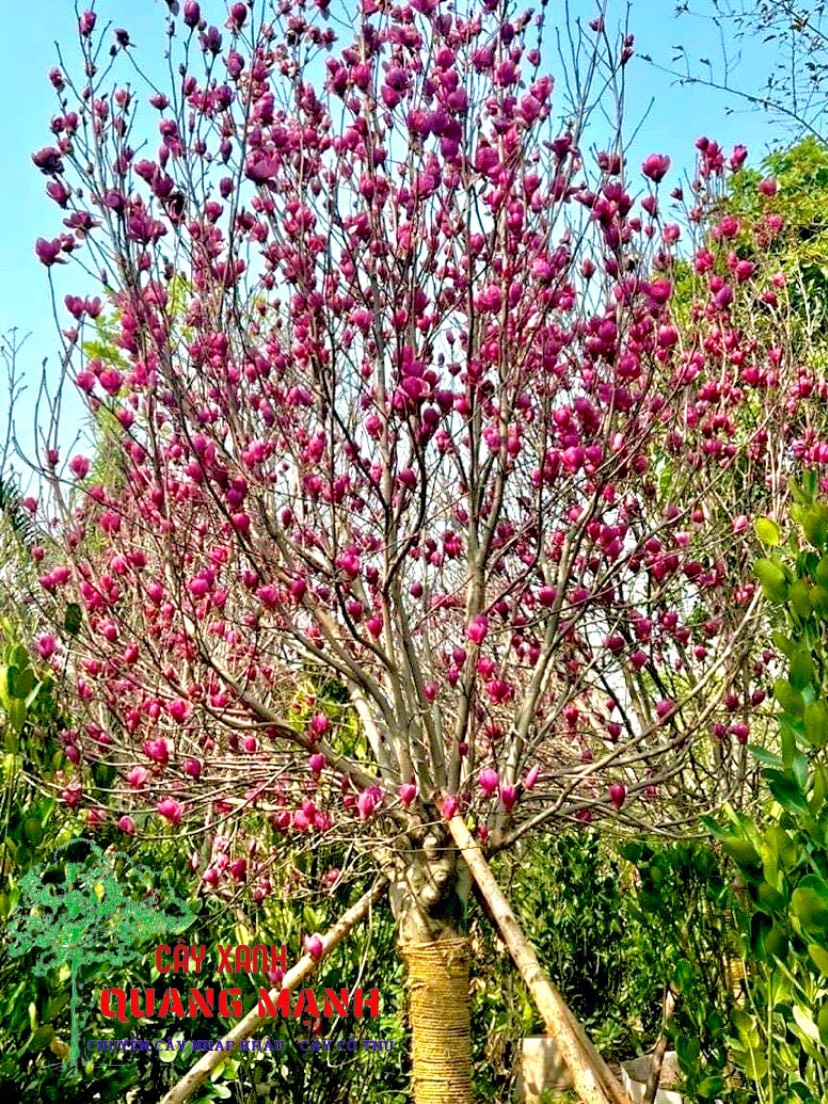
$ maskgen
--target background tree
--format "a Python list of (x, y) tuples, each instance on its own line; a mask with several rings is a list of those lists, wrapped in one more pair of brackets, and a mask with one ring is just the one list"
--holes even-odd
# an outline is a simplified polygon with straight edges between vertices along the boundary
[[(680, 0), (675, 6), (676, 15), (685, 17), (689, 26), (692, 19), (709, 19), (718, 29), (722, 47), (720, 56), (714, 59), (690, 56), (684, 45), (676, 45), (670, 68), (652, 58), (645, 59), (660, 69), (676, 76), (682, 83), (697, 84), (728, 94), (734, 106), (749, 106), (775, 117), (786, 134), (785, 145), (809, 135), (824, 143), (826, 135), (823, 119), (828, 91), (828, 26), (824, 4), (820, 1), (803, 3), (798, 0)], [(765, 53), (767, 64), (757, 83), (752, 83), (757, 65), (751, 60), (752, 77), (745, 79), (742, 52), (747, 46), (752, 60), (757, 49)]]

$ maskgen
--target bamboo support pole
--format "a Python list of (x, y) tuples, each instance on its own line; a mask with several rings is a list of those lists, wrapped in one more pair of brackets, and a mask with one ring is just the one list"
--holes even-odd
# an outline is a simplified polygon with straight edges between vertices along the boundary
[(494, 918), (503, 939), (543, 1019), (550, 1036), (554, 1038), (572, 1078), (574, 1088), (583, 1104), (632, 1104), (628, 1095), (612, 1073), (566, 1004), (556, 986), (546, 977), (533, 948), (523, 933), (507, 900), (499, 886), (479, 845), (472, 836), (461, 817), (455, 816), (449, 822), (449, 830)]

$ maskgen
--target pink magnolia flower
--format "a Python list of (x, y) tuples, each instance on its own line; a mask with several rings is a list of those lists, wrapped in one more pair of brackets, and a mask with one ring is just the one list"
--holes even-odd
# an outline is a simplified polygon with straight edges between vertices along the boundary
[(228, 871), (235, 882), (240, 882), (245, 880), (247, 868), (247, 861), (243, 858), (239, 858), (229, 862)]
[(750, 733), (749, 725), (742, 723), (735, 723), (730, 726), (730, 731), (736, 738), (738, 743), (742, 745), (747, 744)]
[(540, 765), (536, 764), (526, 773), (523, 783), (525, 790), (532, 790), (537, 782), (540, 772)]
[(169, 760), (169, 747), (166, 740), (159, 738), (144, 741), (143, 749), (148, 758), (161, 765), (165, 765)]
[(658, 154), (651, 154), (646, 158), (642, 164), (642, 171), (645, 176), (657, 183), (662, 180), (669, 170), (671, 162), (669, 156)]
[(41, 263), (48, 267), (56, 263), (64, 263), (60, 255), (63, 247), (61, 239), (54, 239), (50, 241), (43, 238), (38, 238), (35, 244), (35, 252)]
[(487, 797), (491, 797), (497, 790), (499, 785), (499, 774), (494, 770), (486, 767), (480, 774), (478, 781), (480, 788)]
[(32, 155), (32, 160), (36, 167), (46, 175), (57, 175), (63, 172), (64, 167), (60, 150), (54, 147), (45, 147)]
[(79, 780), (75, 779), (64, 788), (61, 795), (63, 802), (70, 808), (75, 808), (81, 803), (83, 796), (83, 787)]
[(476, 644), (482, 643), (485, 639), (488, 632), (488, 617), (484, 614), (480, 614), (473, 619), (467, 628), (466, 635), (469, 640)]
[(182, 723), (188, 719), (192, 712), (192, 705), (188, 702), (181, 699), (171, 701), (167, 705), (167, 711), (172, 718), (178, 723)]
[(441, 811), (444, 818), (449, 820), (456, 815), (459, 809), (459, 800), (457, 796), (450, 794), (445, 797), (441, 804)]
[(412, 783), (403, 783), (399, 788), (399, 796), (401, 804), (407, 808), (413, 803), (417, 795), (417, 787)]
[(149, 776), (149, 772), (146, 768), (139, 766), (134, 766), (126, 775), (126, 780), (131, 789), (139, 789), (143, 788)]
[(183, 814), (183, 806), (173, 798), (167, 796), (158, 803), (157, 810), (159, 815), (168, 820), (173, 826), (177, 826), (181, 821)]
[(86, 818), (86, 824), (87, 828), (94, 830), (107, 820), (107, 811), (99, 807), (95, 807), (88, 810)]
[(612, 802), (616, 809), (620, 810), (626, 800), (627, 792), (626, 786), (622, 783), (618, 782), (613, 784), (610, 788), (609, 795)]
[(183, 19), (186, 26), (191, 29), (195, 28), (198, 24), (201, 18), (201, 13), (199, 4), (194, 0), (186, 0), (183, 7)]
[(538, 594), (538, 599), (542, 607), (547, 608), (551, 608), (555, 603), (557, 596), (557, 590), (550, 586), (544, 586), (540, 587)]
[(95, 27), (97, 18), (95, 12), (91, 10), (86, 10), (80, 15), (78, 24), (80, 32), (84, 37), (88, 37), (93, 31)]
[(359, 815), (359, 819), (364, 821), (370, 818), (379, 803), (381, 799), (381, 794), (377, 787), (372, 787), (361, 792), (357, 800), (357, 806)]
[(37, 639), (36, 644), (36, 650), (41, 659), (48, 660), (55, 652), (57, 648), (57, 640), (53, 635), (44, 634)]
[(244, 3), (239, 2), (232, 4), (227, 24), (228, 28), (232, 30), (237, 31), (241, 29), (245, 22), (247, 17), (247, 8)]
[(128, 815), (124, 815), (117, 821), (117, 827), (126, 834), (133, 835), (136, 830), (136, 824), (132, 817)]
[(312, 716), (310, 723), (310, 731), (311, 737), (315, 740), (320, 738), (326, 734), (330, 727), (330, 720), (326, 714), (322, 713), (317, 713)]
[(85, 457), (79, 455), (72, 458), (69, 464), (70, 471), (79, 479), (85, 478), (90, 469), (90, 461)]
[(510, 784), (505, 784), (500, 786), (500, 797), (506, 811), (510, 812), (516, 803), (517, 799), (517, 791), (515, 786)]
[(325, 948), (323, 940), (319, 933), (315, 933), (304, 938), (304, 950), (313, 960), (318, 962), (323, 956)]

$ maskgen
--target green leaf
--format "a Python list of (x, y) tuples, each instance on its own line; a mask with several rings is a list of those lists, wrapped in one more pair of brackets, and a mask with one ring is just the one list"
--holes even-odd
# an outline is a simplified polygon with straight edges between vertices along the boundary
[(828, 927), (828, 887), (821, 879), (814, 875), (808, 875), (793, 892), (791, 900), (791, 912), (805, 929), (825, 932)]
[(791, 513), (795, 520), (799, 521), (799, 515), (798, 510), (806, 506), (813, 501), (814, 492), (804, 478), (799, 482), (793, 477), (789, 482), (789, 489), (795, 504), (791, 509)]
[(14, 734), (20, 735), (25, 724), (27, 713), (25, 701), (15, 699), (10, 702), (7, 709), (8, 721)]
[(780, 724), (780, 734), (783, 768), (786, 771), (790, 771), (797, 752), (797, 739), (795, 731), (791, 725), (784, 722)]
[(794, 515), (801, 525), (808, 541), (818, 549), (823, 549), (828, 538), (828, 505), (821, 503), (813, 503), (808, 506), (799, 508), (799, 516)]
[(708, 1076), (701, 1079), (695, 1087), (695, 1094), (702, 1100), (715, 1100), (725, 1090), (726, 1084), (724, 1078), (717, 1076)]
[(13, 679), (13, 688), (12, 692), (14, 697), (25, 702), (34, 687), (35, 681), (35, 677), (31, 667), (27, 665), (23, 668), (9, 667), (9, 673), (14, 672)]
[(749, 840), (735, 836), (727, 836), (722, 839), (722, 848), (740, 867), (758, 865), (761, 861), (759, 853)]
[(788, 952), (788, 939), (784, 929), (779, 924), (774, 923), (770, 930), (765, 933), (764, 940), (764, 952), (768, 959), (778, 958), (784, 960)]
[(757, 536), (761, 542), (767, 546), (772, 547), (778, 546), (781, 542), (782, 537), (781, 532), (777, 524), (769, 518), (763, 517), (758, 519), (755, 524), (755, 529)]
[(786, 679), (777, 679), (774, 683), (774, 696), (785, 711), (796, 717), (803, 716), (805, 702), (802, 694)]
[(828, 703), (823, 699), (819, 699), (805, 706), (803, 718), (806, 738), (811, 747), (823, 748), (828, 740)]
[(787, 580), (785, 573), (781, 567), (768, 559), (763, 558), (756, 561), (754, 565), (754, 571), (765, 595), (771, 602), (780, 603), (786, 601), (788, 590)]
[(816, 1043), (820, 1043), (820, 1032), (815, 1022), (800, 1005), (795, 1003), (792, 1008), (793, 1017), (800, 1029), (807, 1038)]
[(776, 631), (771, 634), (771, 639), (775, 646), (786, 658), (790, 658), (794, 651), (796, 646), (794, 641), (779, 631)]
[(749, 744), (747, 750), (751, 756), (763, 765), (779, 769), (781, 769), (783, 765), (781, 757), (758, 745)]
[(823, 764), (816, 764), (813, 771), (813, 785), (810, 797), (810, 806), (814, 815), (818, 815), (826, 796), (828, 793), (828, 775)]
[(811, 958), (819, 969), (823, 976), (828, 977), (828, 949), (818, 944), (812, 943), (808, 943), (808, 952)]
[(805, 795), (794, 778), (789, 775), (776, 771), (769, 770), (766, 774), (769, 789), (776, 800), (787, 812), (810, 815), (810, 808)]
[(765, 843), (772, 851), (777, 858), (781, 866), (786, 869), (794, 867), (798, 862), (801, 856), (797, 842), (785, 829), (778, 825), (770, 825), (766, 830), (764, 836)]
[(828, 614), (828, 587), (817, 585), (810, 590), (810, 599), (813, 609), (820, 614)]
[(810, 588), (808, 584), (801, 580), (797, 580), (790, 587), (788, 591), (788, 601), (798, 615), (803, 618), (809, 617), (811, 612)]

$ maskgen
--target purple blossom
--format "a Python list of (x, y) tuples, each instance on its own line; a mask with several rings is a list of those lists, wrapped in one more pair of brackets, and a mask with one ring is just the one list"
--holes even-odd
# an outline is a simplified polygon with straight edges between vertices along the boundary
[(248, 160), (246, 166), (246, 174), (248, 178), (259, 184), (263, 183), (277, 175), (279, 166), (278, 161), (274, 158), (259, 155)]
[(644, 161), (642, 165), (642, 171), (645, 176), (657, 183), (662, 180), (669, 170), (671, 162), (669, 156), (658, 154), (650, 154)]
[(68, 188), (60, 181), (50, 181), (46, 187), (46, 191), (50, 198), (54, 200), (60, 207), (65, 208), (69, 199), (71, 194)]
[(62, 250), (62, 242), (59, 237), (50, 241), (40, 237), (35, 244), (35, 252), (39, 260), (48, 267), (56, 263), (64, 263), (59, 256)]
[(194, 0), (187, 0), (183, 9), (183, 16), (184, 22), (189, 29), (194, 29), (198, 24), (201, 18), (201, 13), (199, 4)]
[(304, 947), (305, 951), (314, 961), (318, 961), (322, 958), (324, 951), (324, 943), (321, 936), (317, 932), (304, 938)]
[(92, 10), (87, 10), (81, 14), (78, 25), (81, 35), (88, 37), (93, 31), (95, 27), (97, 18), (96, 13)]
[(235, 32), (239, 31), (244, 24), (247, 18), (247, 8), (244, 3), (238, 2), (231, 6), (229, 18), (226, 25), (231, 30)]
[(210, 26), (201, 36), (200, 41), (202, 49), (205, 53), (209, 52), (216, 56), (221, 52), (222, 44), (222, 37), (218, 30), (215, 26)]
[(32, 155), (32, 160), (36, 167), (42, 172), (47, 175), (54, 175), (61, 174), (64, 168), (63, 161), (59, 150), (53, 147), (45, 147)]

